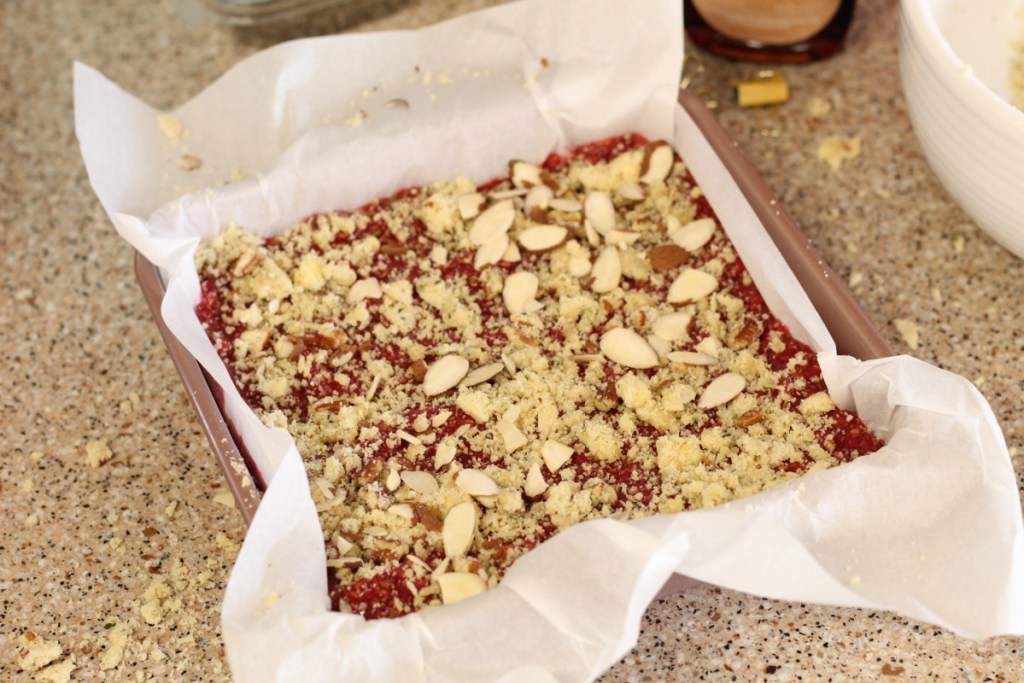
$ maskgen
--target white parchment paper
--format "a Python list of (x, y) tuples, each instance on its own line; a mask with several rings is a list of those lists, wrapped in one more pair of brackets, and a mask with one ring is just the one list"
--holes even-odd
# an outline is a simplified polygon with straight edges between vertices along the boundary
[[(226, 590), (222, 618), (228, 659), (236, 681), (580, 681), (593, 679), (627, 652), (637, 637), (641, 614), (672, 572), (768, 597), (893, 610), (974, 637), (1024, 632), (1024, 549), (1019, 496), (1003, 438), (987, 403), (968, 381), (906, 356), (865, 362), (836, 356), (834, 342), (752, 211), (676, 98), (682, 55), (680, 3), (675, 0), (530, 0), (480, 12), (419, 31), (318, 38), (280, 45), (245, 60), (173, 115), (182, 128), (157, 125), (159, 113), (84, 65), (75, 65), (76, 128), (91, 182), (118, 231), (163, 271), (168, 287), (161, 311), (169, 327), (226, 391), (228, 413), (270, 484), (248, 533)], [(542, 159), (551, 151), (630, 130), (673, 141), (707, 195), (774, 312), (817, 351), (829, 387), (842, 406), (856, 409), (888, 445), (877, 453), (719, 508), (624, 522), (603, 519), (569, 528), (516, 562), (499, 587), (467, 602), (398, 619), (369, 622), (329, 611), (323, 541), (301, 459), (287, 433), (266, 429), (243, 404), (192, 311), (200, 295), (192, 258), (196, 244), (233, 221), (268, 235), (313, 212), (357, 206), (395, 190), (465, 174), (479, 182), (503, 174), (508, 158)], [(183, 154), (203, 161), (196, 171), (179, 168)]]

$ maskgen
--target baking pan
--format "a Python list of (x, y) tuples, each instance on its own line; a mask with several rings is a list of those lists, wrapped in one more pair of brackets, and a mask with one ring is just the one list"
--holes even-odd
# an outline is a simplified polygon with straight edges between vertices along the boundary
[[(737, 183), (796, 276), (833, 337), (840, 353), (864, 360), (894, 355), (892, 348), (857, 303), (843, 282), (823, 259), (713, 114), (696, 96), (683, 92), (679, 101), (693, 119)], [(136, 276), (159, 330), (227, 480), (237, 505), (247, 524), (255, 514), (264, 485), (259, 473), (255, 472), (221, 407), (223, 392), (167, 328), (159, 311), (165, 287), (157, 268), (137, 252), (135, 259)], [(666, 584), (659, 596), (679, 591), (699, 582), (676, 574)]]

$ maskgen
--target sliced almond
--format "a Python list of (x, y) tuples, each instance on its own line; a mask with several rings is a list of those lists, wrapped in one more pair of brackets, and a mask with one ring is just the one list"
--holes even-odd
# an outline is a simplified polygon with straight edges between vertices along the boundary
[(510, 375), (514, 375), (517, 371), (516, 363), (506, 354), (502, 354), (501, 357), (503, 363), (507, 371)]
[(416, 361), (411, 365), (409, 367), (409, 372), (416, 381), (421, 382), (424, 378), (428, 369), (426, 363), (421, 359)]
[(419, 445), (423, 442), (418, 437), (403, 430), (399, 430), (395, 433), (399, 438), (411, 444), (415, 445)]
[(415, 514), (411, 505), (402, 503), (392, 505), (388, 508), (388, 512), (398, 515), (410, 521), (414, 519)]
[(502, 419), (512, 424), (516, 424), (522, 411), (522, 406), (518, 404), (514, 404), (508, 408), (502, 416)]
[(585, 197), (583, 208), (585, 217), (597, 232), (603, 236), (615, 229), (616, 223), (616, 214), (613, 202), (607, 193), (600, 191), (592, 191)]
[(493, 508), (496, 504), (498, 499), (498, 495), (492, 495), (490, 496), (479, 496), (475, 497), (475, 501), (479, 503), (483, 507), (489, 509)]
[(507, 232), (513, 223), (515, 212), (514, 205), (511, 199), (506, 199), (493, 204), (477, 216), (469, 233), (470, 242), (477, 246), (488, 244)]
[(737, 373), (727, 372), (714, 379), (704, 390), (698, 402), (700, 408), (709, 409), (726, 403), (734, 398), (742, 392), (746, 385), (746, 379)]
[(483, 195), (479, 193), (471, 193), (462, 195), (457, 198), (457, 204), (460, 215), (464, 220), (469, 220), (478, 216), (485, 199)]
[(513, 422), (505, 419), (501, 419), (496, 422), (495, 427), (503, 442), (508, 453), (512, 453), (519, 448), (525, 445), (528, 441), (526, 437)]
[(533, 301), (538, 291), (539, 279), (535, 274), (525, 271), (520, 271), (508, 276), (505, 280), (502, 293), (505, 306), (509, 313), (513, 315), (525, 313), (528, 302)]
[(621, 280), (622, 271), (620, 255), (617, 247), (606, 246), (594, 263), (591, 272), (592, 277), (591, 288), (595, 293), (606, 293), (616, 288)]
[(569, 234), (567, 228), (556, 225), (538, 225), (526, 229), (518, 236), (519, 244), (525, 249), (532, 252), (547, 251), (563, 243)]
[(645, 197), (643, 188), (637, 183), (630, 181), (623, 181), (617, 189), (617, 192), (620, 197), (629, 201), (642, 201)]
[(468, 373), (462, 381), (460, 385), (466, 387), (470, 387), (488, 381), (505, 369), (504, 362), (498, 361), (477, 368)]
[(439, 469), (447, 465), (453, 461), (457, 452), (456, 448), (452, 443), (444, 442), (437, 445), (434, 458), (434, 465), (435, 469)]
[(686, 351), (680, 351), (667, 354), (667, 359), (671, 362), (697, 366), (707, 366), (717, 364), (719, 360), (714, 356), (706, 353)]
[(624, 248), (629, 246), (639, 240), (641, 236), (639, 232), (628, 230), (612, 230), (605, 235), (605, 239), (607, 244)]
[(398, 472), (393, 468), (391, 468), (385, 482), (385, 487), (392, 492), (397, 490), (401, 485), (402, 480)]
[(403, 482), (412, 490), (423, 495), (431, 495), (437, 492), (439, 488), (437, 481), (431, 473), (423, 471), (411, 471), (403, 471), (400, 476)]
[(541, 184), (531, 188), (524, 200), (524, 211), (528, 215), (535, 209), (539, 209), (543, 210), (548, 208), (551, 201), (554, 197), (553, 191), (545, 185)]
[(350, 304), (355, 304), (368, 299), (379, 299), (383, 297), (383, 292), (379, 282), (376, 278), (366, 278), (368, 279), (359, 280), (352, 284), (346, 296), (346, 301)]
[(661, 338), (654, 334), (647, 335), (647, 341), (649, 344), (656, 352), (660, 358), (666, 358), (668, 353), (671, 352), (671, 343), (662, 338)]
[(469, 549), (474, 538), (477, 526), (477, 509), (474, 503), (468, 501), (455, 504), (445, 516), (441, 533), (443, 545), (446, 557), (455, 558), (463, 556)]
[(703, 339), (694, 346), (694, 350), (713, 356), (717, 359), (723, 347), (721, 340), (711, 334)]
[(335, 534), (333, 541), (338, 549), (339, 555), (343, 556), (347, 554), (351, 549), (355, 547), (355, 544), (341, 536), (340, 534)]
[(590, 260), (581, 256), (576, 256), (571, 258), (568, 264), (569, 273), (574, 277), (580, 278), (590, 274), (592, 267)]
[(434, 362), (427, 370), (422, 385), (424, 393), (428, 396), (438, 395), (456, 386), (466, 375), (469, 369), (469, 361), (457, 355), (447, 355)]
[(518, 246), (510, 240), (505, 251), (499, 260), (503, 262), (514, 263), (521, 261), (521, 253)]
[(462, 469), (456, 477), (456, 486), (465, 493), (472, 496), (495, 496), (500, 492), (500, 488), (495, 481), (483, 471), (476, 469)]
[(544, 461), (549, 470), (553, 473), (558, 471), (562, 466), (570, 460), (574, 452), (573, 448), (557, 441), (552, 440), (548, 440), (541, 446), (541, 454)]
[(647, 185), (664, 181), (668, 176), (674, 163), (674, 154), (672, 148), (664, 141), (653, 144), (647, 147), (641, 165), (639, 181)]
[(643, 337), (631, 329), (625, 328), (616, 328), (603, 334), (600, 341), (600, 348), (603, 354), (611, 360), (627, 367), (638, 369), (643, 369), (657, 366), (659, 362), (658, 354)]
[(660, 338), (668, 342), (674, 342), (686, 337), (688, 328), (692, 318), (690, 314), (681, 311), (663, 315), (657, 318), (653, 323), (651, 329), (654, 334)]
[(540, 463), (534, 462), (528, 470), (524, 486), (524, 492), (527, 497), (531, 498), (535, 498), (543, 493), (548, 487), (540, 468)]
[(703, 218), (691, 222), (684, 226), (675, 227), (669, 226), (668, 231), (668, 236), (676, 245), (690, 252), (696, 252), (708, 243), (715, 232), (716, 224), (713, 218)]
[(510, 171), (509, 175), (514, 185), (518, 188), (533, 188), (531, 187), (542, 185), (541, 174), (542, 169), (538, 166), (524, 161), (517, 160), (510, 162)]
[(575, 213), (583, 210), (583, 206), (577, 199), (561, 197), (550, 200), (549, 205), (550, 209), (566, 213)]
[(479, 270), (488, 265), (492, 265), (496, 264), (501, 260), (509, 246), (510, 242), (509, 238), (507, 234), (500, 234), (497, 238), (490, 242), (479, 247), (474, 258), (474, 265), (475, 269)]
[(666, 300), (670, 303), (688, 303), (697, 301), (707, 296), (716, 290), (719, 284), (715, 277), (703, 271), (691, 268), (687, 268), (674, 280), (669, 289)]
[(529, 190), (526, 188), (511, 188), (513, 189), (499, 190), (495, 190), (488, 193), (488, 197), (493, 201), (519, 198), (527, 195)]
[(648, 257), (652, 268), (657, 271), (662, 272), (673, 270), (689, 260), (689, 252), (676, 244), (667, 244), (654, 247), (648, 253)]
[(467, 572), (450, 572), (438, 575), (435, 578), (441, 590), (442, 604), (447, 605), (454, 604), (471, 597), (486, 592), (487, 588), (486, 584), (482, 578), (476, 574)]

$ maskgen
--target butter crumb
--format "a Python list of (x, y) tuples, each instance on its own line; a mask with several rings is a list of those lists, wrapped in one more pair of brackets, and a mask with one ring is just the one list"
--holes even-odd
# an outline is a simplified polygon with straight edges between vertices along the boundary
[(77, 666), (75, 657), (71, 656), (66, 660), (51, 665), (34, 673), (34, 680), (40, 683), (69, 683), (71, 680), (71, 675)]
[(86, 444), (86, 450), (87, 462), (91, 468), (98, 468), (113, 457), (113, 453), (105, 440), (100, 440), (96, 441), (91, 441)]
[(832, 110), (832, 106), (828, 101), (821, 97), (812, 97), (808, 102), (806, 108), (807, 113), (814, 118), (821, 119), (828, 115)]
[(21, 652), (18, 662), (19, 667), (25, 671), (35, 671), (57, 660), (63, 653), (62, 645), (55, 641), (48, 641), (30, 632), (19, 637), (18, 642)]
[(838, 172), (844, 163), (859, 156), (861, 152), (861, 136), (849, 137), (831, 136), (820, 142), (817, 152), (817, 158), (827, 164), (833, 172)]
[(132, 632), (131, 625), (116, 619), (113, 626), (109, 631), (107, 636), (109, 644), (103, 653), (100, 660), (100, 669), (105, 671), (115, 668), (121, 664)]
[(902, 318), (894, 319), (894, 324), (898, 333), (899, 333), (904, 341), (911, 350), (917, 350), (919, 345), (920, 333), (920, 329), (917, 323), (911, 320)]
[(176, 143), (180, 142), (185, 133), (185, 128), (181, 121), (176, 117), (170, 114), (162, 114), (157, 117), (157, 123), (159, 128), (166, 138), (172, 142)]
[(218, 547), (228, 553), (237, 553), (240, 547), (239, 543), (231, 539), (222, 531), (218, 531), (215, 538), (215, 542)]
[(151, 625), (159, 624), (167, 612), (178, 611), (182, 604), (181, 599), (175, 596), (173, 589), (168, 585), (163, 577), (157, 577), (151, 583), (143, 595), (143, 602), (140, 608), (140, 612), (144, 620)]
[(829, 412), (834, 409), (836, 405), (830, 395), (826, 392), (822, 391), (814, 394), (802, 400), (799, 406), (799, 411), (804, 415), (818, 415)]

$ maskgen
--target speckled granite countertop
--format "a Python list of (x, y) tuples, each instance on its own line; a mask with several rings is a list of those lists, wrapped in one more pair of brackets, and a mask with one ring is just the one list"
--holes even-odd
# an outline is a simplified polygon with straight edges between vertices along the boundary
[[(245, 530), (133, 278), (131, 249), (113, 232), (88, 183), (72, 129), (71, 61), (82, 59), (159, 108), (179, 104), (243, 57), (283, 39), (340, 31), (413, 27), (487, 4), (478, 0), (386, 0), (365, 11), (338, 8), (282, 28), (242, 31), (216, 26), (187, 27), (165, 0), (6, 2), (0, 12), (0, 219), (3, 360), (0, 364), (0, 488), (0, 680), (229, 680), (217, 617), (223, 589)], [(988, 397), (1003, 428), (1020, 475), (1024, 434), (1024, 315), (1021, 304), (1024, 264), (987, 238), (952, 202), (927, 166), (912, 133), (899, 87), (895, 0), (861, 0), (845, 53), (821, 65), (778, 68), (790, 82), (792, 98), (779, 107), (742, 111), (735, 104), (731, 83), (756, 75), (757, 67), (688, 54), (689, 88), (717, 106), (721, 120), (895, 347), (972, 379)], [(651, 605), (637, 646), (603, 681), (718, 680), (1024, 680), (1024, 638), (1000, 638), (978, 643), (892, 614), (784, 603), (705, 586)], [(821, 141), (830, 136), (861, 137), (861, 153), (834, 172), (815, 156)], [(830, 112), (809, 113), (812, 97), (827, 101)], [(93, 469), (88, 458), (108, 455), (99, 443), (109, 446), (110, 459)], [(917, 329), (914, 348), (907, 333)]]

